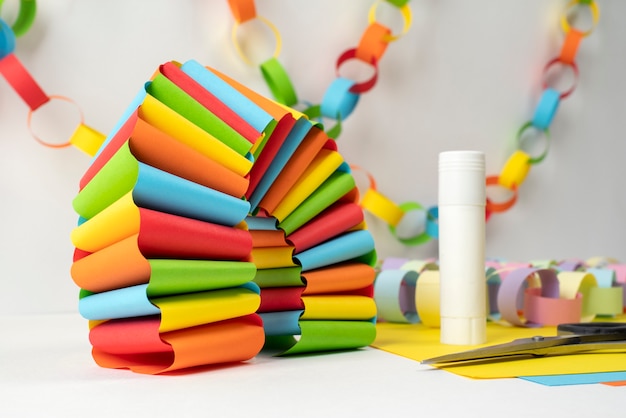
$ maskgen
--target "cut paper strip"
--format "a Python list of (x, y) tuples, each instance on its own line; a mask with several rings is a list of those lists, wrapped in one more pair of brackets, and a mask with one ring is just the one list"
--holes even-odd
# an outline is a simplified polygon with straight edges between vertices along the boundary
[(337, 236), (342, 233), (361, 224), (364, 220), (363, 210), (357, 205), (343, 202), (339, 202), (329, 207), (311, 220), (305, 225), (297, 230), (289, 236), (289, 241), (295, 248), (295, 254), (299, 253), (322, 243)]
[(298, 265), (292, 267), (278, 268), (258, 269), (254, 278), (254, 282), (262, 288), (281, 287), (304, 286), (300, 273), (301, 269)]
[[(198, 366), (220, 364), (245, 361), (255, 356), (261, 349), (264, 341), (263, 330), (260, 318), (256, 315), (249, 315), (244, 317), (161, 334), (161, 339), (172, 348), (170, 352), (158, 352), (153, 355), (149, 352), (136, 351), (132, 353), (119, 355), (99, 348), (98, 340), (91, 339), (94, 346), (93, 357), (100, 366), (110, 368), (127, 368), (139, 373), (153, 374), (162, 373)], [(106, 343), (105, 348), (122, 346), (128, 343), (110, 339), (112, 334), (123, 336), (123, 340), (128, 340), (130, 336), (141, 334), (158, 334), (155, 321), (141, 325), (151, 329), (139, 332), (134, 328), (105, 333), (101, 339)], [(109, 321), (92, 329), (92, 333), (100, 327), (115, 327), (119, 322)]]
[(272, 213), (272, 215), (280, 221), (284, 220), (291, 213), (338, 169), (344, 161), (338, 152), (326, 149), (322, 149), (314, 159), (309, 166)]
[[(132, 157), (139, 161), (190, 181), (239, 198), (244, 194), (248, 184), (248, 180), (214, 161), (210, 156), (206, 156), (150, 125), (139, 117), (135, 111), (111, 140), (106, 152), (102, 152), (95, 160), (81, 181), (81, 192), (76, 199), (80, 201), (87, 201), (81, 205), (87, 204), (92, 201), (96, 204), (103, 204), (108, 193), (115, 193), (119, 198), (120, 188), (116, 175), (125, 178), (133, 173), (133, 162), (123, 153), (120, 157), (119, 151), (127, 141)], [(99, 198), (92, 197), (91, 193), (106, 196)], [(75, 210), (85, 210), (78, 206)], [(116, 162), (110, 162), (114, 157)], [(95, 167), (98, 171), (92, 172)], [(129, 179), (124, 184), (128, 185)]]
[(203, 292), (199, 292), (165, 297), (151, 298), (152, 302), (162, 311), (159, 332), (165, 332), (192, 327), (255, 313), (258, 309), (260, 304), (259, 288), (251, 282), (240, 287)]
[(621, 287), (596, 287), (590, 289), (588, 301), (586, 305), (590, 312), (592, 312), (596, 315), (601, 316), (614, 316), (623, 313), (624, 309), (624, 289)]
[[(485, 346), (504, 343), (520, 338), (529, 338), (539, 335), (549, 336), (556, 335), (555, 327), (532, 328), (528, 327), (517, 327), (487, 322), (487, 343), (479, 346), (451, 346), (440, 343), (440, 330), (420, 324), (404, 324), (382, 323), (377, 324), (377, 339), (372, 345), (377, 348), (418, 361), (433, 357)], [(595, 353), (558, 356), (548, 356), (529, 359), (498, 362), (491, 362), (472, 365), (459, 365), (443, 368), (449, 372), (472, 378), (504, 378), (524, 376), (539, 376), (622, 371), (626, 370), (626, 356), (622, 353)], [(623, 316), (615, 319), (622, 321), (626, 320)]]
[(426, 270), (421, 273), (416, 284), (415, 293), (415, 305), (417, 313), (422, 323), (427, 326), (435, 328), (440, 328), (440, 275), (438, 270)]
[(386, 321), (401, 323), (415, 323), (420, 320), (415, 308), (415, 297), (416, 285), (419, 275), (417, 271), (389, 270), (383, 270), (378, 275), (375, 282), (375, 299), (378, 310), (379, 316)]
[(261, 313), (268, 312), (285, 311), (300, 310), (304, 309), (303, 301), (301, 298), (304, 287), (285, 287), (283, 288), (265, 288), (261, 289), (261, 303), (258, 312)]
[(230, 170), (242, 176), (246, 175), (250, 170), (252, 166), (252, 162), (209, 134), (163, 104), (152, 96), (147, 94), (139, 110), (139, 116), (148, 123), (163, 132), (171, 136), (205, 156), (209, 157)]
[(252, 249), (251, 257), (258, 269), (271, 269), (285, 267), (296, 266), (292, 258), (293, 248), (288, 246), (282, 246), (280, 247), (261, 247)]
[(137, 205), (146, 208), (224, 225), (234, 226), (239, 223), (246, 217), (250, 207), (248, 203), (240, 199), (182, 178), (137, 161), (132, 154), (126, 142), (86, 187), (78, 194), (73, 203), (75, 211), (88, 220), (132, 190), (133, 199)]
[(191, 77), (204, 89), (211, 93), (259, 132), (263, 132), (272, 122), (272, 116), (265, 110), (253, 102), (236, 88), (234, 88), (220, 77), (197, 62), (198, 61), (191, 60), (186, 62), (180, 67), (182, 71)]
[[(287, 113), (279, 119), (276, 126), (263, 144), (263, 148), (250, 173), (251, 182), (248, 190), (246, 196), (251, 202), (254, 209), (271, 183), (271, 178), (263, 182), (266, 172), (274, 162), (277, 154), (287, 140), (293, 141), (294, 139), (302, 138), (311, 127), (311, 123), (304, 119), (295, 120), (290, 114)], [(259, 189), (258, 186), (262, 181), (264, 186)]]
[(326, 294), (349, 291), (366, 287), (373, 284), (376, 274), (375, 270), (367, 264), (354, 262), (349, 262), (320, 269), (312, 270), (302, 273), (302, 278), (306, 283), (306, 287), (302, 295), (322, 294)]
[(220, 141), (239, 154), (245, 156), (252, 148), (253, 143), (242, 136), (235, 130), (216, 116), (208, 109), (188, 95), (171, 81), (163, 75), (159, 73), (156, 77), (146, 84), (146, 90), (148, 94), (156, 99), (200, 128), (205, 132)]
[(160, 332), (165, 332), (219, 321), (252, 313), (258, 309), (260, 301), (257, 288), (246, 285), (240, 287), (203, 292), (199, 292), (162, 297), (148, 297), (148, 285), (139, 285), (91, 295), (80, 299), (79, 308), (81, 315), (85, 318), (91, 320), (102, 320), (155, 315), (161, 313)]
[(319, 214), (325, 209), (355, 188), (354, 178), (347, 172), (336, 171), (314, 192), (295, 210), (284, 220), (279, 223), (279, 227), (285, 231), (287, 236), (305, 224)]
[(301, 310), (296, 310), (294, 311), (271, 312), (265, 313), (259, 313), (259, 315), (262, 319), (265, 333), (266, 336), (285, 336), (300, 335), (299, 319), (303, 311)]
[(301, 332), (299, 339), (291, 336), (268, 337), (266, 343), (266, 347), (281, 349), (280, 355), (295, 355), (307, 353), (349, 349), (364, 347), (371, 344), (374, 340), (376, 335), (376, 327), (372, 322), (366, 321), (299, 321)]
[(566, 323), (576, 323), (581, 322), (583, 301), (581, 293), (572, 299), (566, 299), (556, 298), (552, 296), (543, 296), (543, 287), (541, 288), (536, 288), (526, 289), (525, 294), (523, 312), (529, 326), (534, 324), (551, 325), (555, 325)]
[(83, 289), (93, 292), (99, 292), (148, 283), (152, 270), (149, 260), (142, 255), (137, 242), (138, 237), (133, 235), (101, 250), (81, 257), (76, 257), (71, 268), (71, 276), (75, 283)]
[(73, 230), (71, 236), (75, 246), (86, 251), (95, 252), (133, 235), (137, 235), (137, 243), (142, 254), (147, 257), (157, 256), (161, 257), (200, 258), (231, 260), (244, 260), (248, 255), (252, 247), (252, 240), (247, 231), (137, 207), (129, 194), (88, 221)]
[(287, 163), (276, 178), (267, 192), (258, 205), (270, 213), (275, 209), (282, 199), (301, 175), (303, 171), (311, 162), (317, 154), (328, 142), (328, 138), (322, 129), (313, 127), (302, 141)]
[(557, 274), (560, 287), (560, 297), (567, 299), (576, 299), (579, 294), (582, 303), (581, 310), (581, 314), (580, 318), (576, 318), (573, 322), (591, 322), (595, 317), (595, 313), (590, 304), (591, 300), (591, 289), (598, 286), (596, 278), (593, 274), (587, 272), (573, 271), (562, 271)]
[(143, 284), (126, 288), (118, 289), (91, 295), (80, 299), (79, 304), (79, 312), (85, 318), (91, 320), (100, 320), (155, 315), (160, 313), (159, 308), (153, 305), (148, 298), (146, 291), (147, 289), (147, 284)]
[[(528, 280), (536, 276), (541, 282), (541, 291), (540, 296), (559, 299), (559, 286), (558, 279), (555, 272), (549, 269), (527, 268), (515, 269), (507, 275), (506, 279), (502, 282), (498, 296), (498, 307), (503, 319), (516, 326), (531, 326), (543, 323), (542, 322), (532, 323), (520, 317), (518, 310), (518, 301), (524, 299), (520, 296), (524, 290)], [(536, 320), (540, 318), (535, 317)]]
[[(251, 150), (258, 141), (262, 140), (263, 132), (273, 121), (269, 115), (265, 115), (265, 123), (261, 122), (262, 129), (257, 129), (250, 124), (240, 115), (230, 108), (211, 92), (203, 88), (201, 84), (186, 73), (176, 63), (170, 62), (160, 66), (160, 72), (178, 88), (182, 90), (209, 111), (215, 115), (217, 126), (225, 124), (236, 131), (240, 135), (252, 144), (252, 147), (240, 152), (244, 154)], [(215, 136), (220, 136), (219, 132), (215, 132)], [(209, 71), (204, 71), (205, 74)]]
[(256, 230), (250, 229), (250, 233), (252, 238), (253, 245), (255, 248), (266, 247), (271, 247), (290, 246), (285, 240), (285, 236), (283, 230)]
[(141, 318), (123, 319), (108, 321), (92, 328), (89, 335), (89, 340), (95, 349), (104, 351), (113, 354), (160, 353), (170, 353), (173, 348), (159, 337), (158, 327), (161, 319), (157, 316), (150, 316)]
[(302, 301), (304, 305), (304, 312), (301, 317), (302, 320), (372, 320), (376, 315), (376, 305), (371, 297), (343, 295), (315, 295), (311, 296), (303, 296)]
[(560, 386), (571, 385), (592, 384), (612, 382), (618, 382), (626, 379), (626, 371), (621, 372), (590, 373), (580, 374), (572, 374), (543, 376), (520, 376), (521, 379), (548, 386)]
[(304, 272), (326, 266), (351, 260), (367, 254), (374, 250), (374, 241), (368, 231), (355, 231), (350, 232), (305, 251), (294, 256), (294, 258), (302, 267), (302, 271)]
[(149, 261), (151, 269), (150, 281), (148, 287), (147, 292), (150, 297), (159, 297), (221, 289), (233, 288), (243, 286), (254, 279), (257, 267), (252, 263), (246, 262), (219, 261), (213, 260), (185, 260), (153, 259)]
[[(201, 103), (191, 96), (178, 85), (161, 73), (147, 83), (146, 90), (149, 94), (215, 138), (228, 146), (239, 154), (244, 156), (250, 152), (256, 140), (261, 138), (261, 132), (255, 132), (253, 128), (240, 118), (237, 122), (244, 125), (243, 130), (253, 130), (249, 133), (247, 138), (240, 134), (237, 130), (215, 114), (207, 105), (212, 106), (216, 101)], [(176, 67), (168, 62), (168, 69), (174, 72)], [(182, 77), (186, 77), (185, 73), (181, 73)], [(163, 72), (164, 66), (160, 66)]]
[[(250, 198), (251, 205), (256, 209), (264, 197), (292, 156), (305, 138), (317, 129), (307, 120), (303, 118), (298, 119), (298, 120), (283, 118), (281, 124), (286, 124), (286, 120), (295, 122), (292, 130), (286, 137), (283, 142), (281, 147), (272, 154), (273, 158), (269, 161), (265, 162), (265, 165), (270, 164), (265, 168), (263, 177), (258, 176), (258, 172), (254, 172), (255, 186)], [(278, 125), (276, 129), (282, 128)]]

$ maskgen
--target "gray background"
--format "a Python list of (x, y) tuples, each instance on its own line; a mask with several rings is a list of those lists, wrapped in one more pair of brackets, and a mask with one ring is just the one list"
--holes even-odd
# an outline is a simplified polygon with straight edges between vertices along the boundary
[[(427, 207), (437, 203), (437, 153), (449, 149), (474, 149), (486, 152), (488, 174), (497, 174), (512, 151), (516, 130), (530, 118), (541, 93), (542, 66), (558, 54), (564, 38), (558, 22), (567, 1), (412, 0), (413, 24), (407, 35), (389, 46), (379, 66), (379, 81), (372, 91), (362, 95), (354, 113), (346, 120), (338, 145), (347, 162), (365, 167), (376, 178), (379, 190), (396, 202), (415, 201)], [(510, 211), (492, 217), (487, 226), (487, 255), (512, 260), (587, 258), (600, 255), (626, 260), (626, 200), (623, 183), (625, 173), (624, 52), (626, 1), (598, 1), (602, 15), (597, 30), (581, 44), (577, 62), (580, 70), (579, 87), (561, 106), (551, 127), (552, 139), (546, 161), (532, 168), (520, 191), (518, 202)], [(86, 123), (107, 134), (140, 87), (164, 61), (194, 59), (221, 71), (264, 94), (269, 94), (257, 68), (248, 66), (239, 59), (230, 40), (233, 21), (226, 1), (168, 0), (138, 1), (58, 0), (40, 3), (34, 29), (17, 41), (16, 54), (47, 93), (71, 97), (83, 110)], [(38, 145), (30, 136), (26, 123), (28, 108), (2, 78), (0, 84), (0, 270), (3, 288), (0, 294), (0, 313), (75, 311), (78, 290), (69, 276), (73, 248), (68, 236), (77, 221), (70, 202), (91, 159), (74, 148), (51, 150)], [(366, 25), (371, 1), (257, 1), (257, 11), (280, 29), (283, 45), (280, 57), (302, 100), (318, 103), (335, 76), (335, 59), (345, 50), (356, 47)], [(368, 224), (375, 237), (380, 257), (436, 258), (437, 242), (408, 248), (395, 240), (381, 221), (368, 215)], [(46, 111), (34, 114), (43, 137), (67, 138), (77, 120), (76, 109), (56, 103)], [(16, 2), (6, 1), (1, 15), (10, 21)], [(391, 14), (389, 26), (399, 23)], [(55, 122), (45, 127), (47, 118)], [(379, 9), (381, 22), (385, 9)]]

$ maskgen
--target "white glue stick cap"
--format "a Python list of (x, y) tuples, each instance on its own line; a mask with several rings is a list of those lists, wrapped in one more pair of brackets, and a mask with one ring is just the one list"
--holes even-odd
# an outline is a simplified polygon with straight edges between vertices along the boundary
[(483, 153), (478, 151), (446, 151), (439, 154), (439, 205), (475, 205), (484, 206), (486, 201), (485, 182), (485, 158)]

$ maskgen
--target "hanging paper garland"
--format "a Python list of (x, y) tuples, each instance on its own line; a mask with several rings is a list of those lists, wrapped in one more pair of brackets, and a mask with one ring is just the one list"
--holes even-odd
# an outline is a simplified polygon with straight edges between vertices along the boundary
[[(518, 190), (524, 181), (532, 165), (542, 162), (548, 153), (550, 136), (549, 128), (562, 100), (570, 96), (576, 86), (576, 80), (567, 90), (559, 91), (550, 85), (547, 74), (562, 67), (570, 68), (577, 80), (578, 70), (575, 60), (581, 40), (592, 33), (599, 21), (599, 8), (594, 0), (570, 0), (559, 22), (566, 37), (559, 56), (549, 61), (544, 68), (543, 92), (531, 120), (527, 122), (517, 131), (517, 142), (518, 148), (505, 163), (499, 175), (489, 175), (486, 179), (486, 186), (489, 192), (497, 188), (502, 189), (508, 197), (503, 201), (496, 201), (490, 192), (486, 204), (486, 217), (509, 210), (517, 201)], [(326, 91), (320, 105), (311, 106), (304, 112), (311, 118), (327, 117), (337, 123), (327, 131), (336, 139), (341, 132), (342, 123), (354, 110), (361, 94), (373, 88), (378, 76), (378, 65), (389, 43), (398, 39), (408, 31), (411, 25), (411, 11), (408, 0), (385, 0), (391, 5), (396, 7), (405, 22), (401, 33), (394, 35), (391, 30), (376, 20), (376, 11), (382, 0), (374, 2), (369, 13), (369, 24), (356, 48), (349, 49), (340, 55), (336, 64), (337, 77)], [(391, 234), (404, 244), (410, 246), (419, 245), (438, 237), (438, 210), (435, 205), (427, 209), (416, 201), (397, 204), (375, 188), (372, 174), (366, 173), (370, 180), (370, 186), (364, 194), (360, 204), (365, 210), (388, 224)], [(256, 13), (255, 0), (228, 0), (235, 23), (233, 30), (233, 42), (242, 59), (250, 65), (254, 65), (241, 49), (237, 37), (238, 26), (256, 18), (270, 27), (276, 39), (276, 48), (273, 56), (259, 66), (273, 96), (279, 101), (290, 106), (298, 103), (297, 95), (285, 69), (278, 60), (281, 42), (280, 34), (275, 25)], [(340, 76), (339, 71), (341, 66), (350, 59), (356, 59), (373, 68), (373, 76), (368, 80), (358, 83)], [(406, 230), (423, 231), (412, 237), (399, 237), (396, 228), (408, 212), (416, 210), (424, 211), (427, 215), (421, 218), (421, 225), (413, 225)], [(588, 7), (592, 18), (592, 27), (585, 31), (574, 27), (571, 23), (580, 12), (582, 7)], [(541, 154), (533, 155), (526, 149), (526, 140), (530, 137), (537, 137), (545, 143)], [(416, 221), (406, 216), (407, 224)]]
[[(42, 145), (52, 148), (62, 148), (73, 145), (92, 157), (104, 139), (103, 135), (85, 124), (83, 115), (79, 108), (79, 121), (75, 130), (70, 139), (62, 143), (55, 143), (44, 140), (32, 128), (32, 120), (34, 113), (52, 101), (64, 101), (75, 105), (74, 101), (64, 96), (46, 94), (28, 71), (14, 54), (15, 46), (15, 37), (22, 35), (29, 29), (33, 22), (36, 12), (36, 2), (32, 0), (21, 0), (18, 17), (11, 28), (4, 20), (0, 19), (0, 73), (19, 95), (29, 108), (27, 119), (27, 124), (33, 138)], [(0, 9), (2, 6), (2, 1), (0, 1)]]

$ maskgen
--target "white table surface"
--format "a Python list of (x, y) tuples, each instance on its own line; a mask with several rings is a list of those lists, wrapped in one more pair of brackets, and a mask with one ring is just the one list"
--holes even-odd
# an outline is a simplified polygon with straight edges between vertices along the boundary
[(221, 417), (335, 417), (449, 417), (462, 415), (488, 417), (556, 416), (563, 417), (624, 417), (625, 388), (598, 384), (550, 387), (516, 379), (473, 380), (421, 365), (414, 361), (371, 348), (348, 352), (285, 358), (272, 358), (261, 355), (246, 363), (234, 366), (212, 368), (189, 374), (169, 376), (140, 375), (129, 371), (99, 368), (92, 360), (87, 335), (87, 322), (76, 313), (41, 315), (0, 316), (1, 341), (0, 348), (0, 417), (46, 417), (99, 416), (184, 417), (202, 416)]

